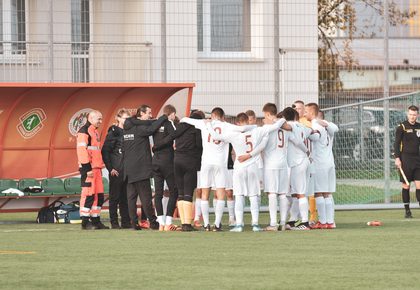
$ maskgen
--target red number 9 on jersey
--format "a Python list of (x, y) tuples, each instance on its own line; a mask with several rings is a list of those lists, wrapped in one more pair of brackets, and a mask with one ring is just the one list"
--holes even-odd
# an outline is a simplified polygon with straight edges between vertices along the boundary
[(281, 130), (279, 130), (278, 133), (279, 144), (278, 145), (279, 148), (283, 148), (284, 146), (284, 132)]

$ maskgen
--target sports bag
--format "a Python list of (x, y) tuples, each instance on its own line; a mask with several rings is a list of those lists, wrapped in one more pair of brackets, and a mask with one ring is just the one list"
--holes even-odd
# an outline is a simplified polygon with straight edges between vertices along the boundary
[(79, 211), (80, 207), (78, 201), (74, 201), (74, 202), (68, 204), (64, 204), (60, 206), (58, 210), (57, 209), (56, 214), (58, 221), (58, 223), (81, 223), (81, 221)]
[[(55, 223), (59, 220), (58, 219), (56, 211), (64, 204), (60, 201), (55, 201), (55, 202), (46, 207), (41, 208), (38, 213), (38, 215), (36, 221), (38, 223)], [(61, 205), (57, 206), (56, 207), (56, 203), (58, 203)]]

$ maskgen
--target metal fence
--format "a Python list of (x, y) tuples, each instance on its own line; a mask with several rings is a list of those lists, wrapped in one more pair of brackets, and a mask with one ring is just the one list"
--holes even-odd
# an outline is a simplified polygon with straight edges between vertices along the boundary
[[(382, 99), (362, 102), (325, 109), (325, 118), (334, 122), (339, 126), (340, 131), (335, 135), (333, 149), (336, 163), (337, 183), (337, 192), (334, 198), (337, 205), (361, 205), (391, 203), (401, 203), (401, 184), (399, 180), (399, 176), (394, 164), (394, 158), (392, 157), (396, 126), (406, 120), (406, 114), (408, 106), (420, 104), (420, 92), (416, 92)], [(415, 201), (415, 193), (412, 189), (412, 201)], [(389, 140), (385, 146), (385, 139)]]
[[(380, 5), (389, 3), (385, 1), (346, 1), (354, 4), (357, 32), (350, 41), (348, 30), (329, 34), (334, 48), (328, 58), (323, 58), (326, 47), (320, 40), (319, 21), (326, 10), (321, 6), (330, 1), (304, 0), (123, 0), (0, 0), (0, 82), (196, 82), (192, 106), (208, 112), (216, 105), (223, 107), (230, 116), (252, 108), (261, 119), (261, 108), (267, 102), (275, 102), (281, 109), (299, 99), (308, 102), (318, 101), (322, 108), (326, 108), (327, 117), (338, 123), (341, 130), (336, 139), (335, 151), (338, 177), (337, 204), (398, 202), (395, 182), (397, 177), (387, 150), (384, 158), (383, 142), (389, 147), (393, 142), (392, 131), (408, 104), (419, 104), (418, 94), (410, 94), (420, 89), (420, 16), (418, 12), (406, 21), (394, 22), (391, 27), (383, 24), (391, 21)], [(388, 0), (397, 4), (392, 7), (403, 12), (418, 10), (420, 1)], [(388, 121), (391, 134), (384, 134), (384, 125)], [(397, 95), (401, 97), (371, 102), (384, 97)], [(342, 11), (339, 5), (334, 12), (339, 16)], [(366, 6), (366, 2), (373, 3), (377, 9)]]

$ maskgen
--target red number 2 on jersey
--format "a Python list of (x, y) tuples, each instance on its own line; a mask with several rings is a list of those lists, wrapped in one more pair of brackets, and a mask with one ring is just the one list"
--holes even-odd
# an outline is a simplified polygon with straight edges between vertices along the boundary
[[(215, 129), (214, 127), (214, 131), (219, 132), (217, 133), (221, 134), (221, 130), (222, 131), (220, 127), (216, 127)], [(219, 140), (213, 140), (213, 143), (217, 145), (221, 143), (221, 141)], [(211, 136), (209, 133), (208, 137), (208, 141), (210, 144), (211, 140)]]

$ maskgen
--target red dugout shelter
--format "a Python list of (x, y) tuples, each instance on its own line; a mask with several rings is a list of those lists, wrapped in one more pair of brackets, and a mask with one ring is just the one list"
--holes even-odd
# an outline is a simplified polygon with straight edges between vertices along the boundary
[(153, 114), (157, 116), (164, 104), (171, 103), (176, 107), (180, 116), (189, 115), (194, 84), (190, 83), (94, 83), (59, 83), (50, 84), (38, 83), (2, 83), (0, 89), (0, 178), (20, 179), (25, 178), (34, 178), (38, 179), (56, 177), (61, 178), (79, 174), (76, 153), (76, 133), (86, 120), (87, 114), (92, 108), (102, 112), (104, 120), (102, 129), (102, 142), (104, 141), (107, 128), (114, 122), (114, 117), (120, 108), (126, 108), (134, 113), (141, 104), (147, 104), (151, 106)]

